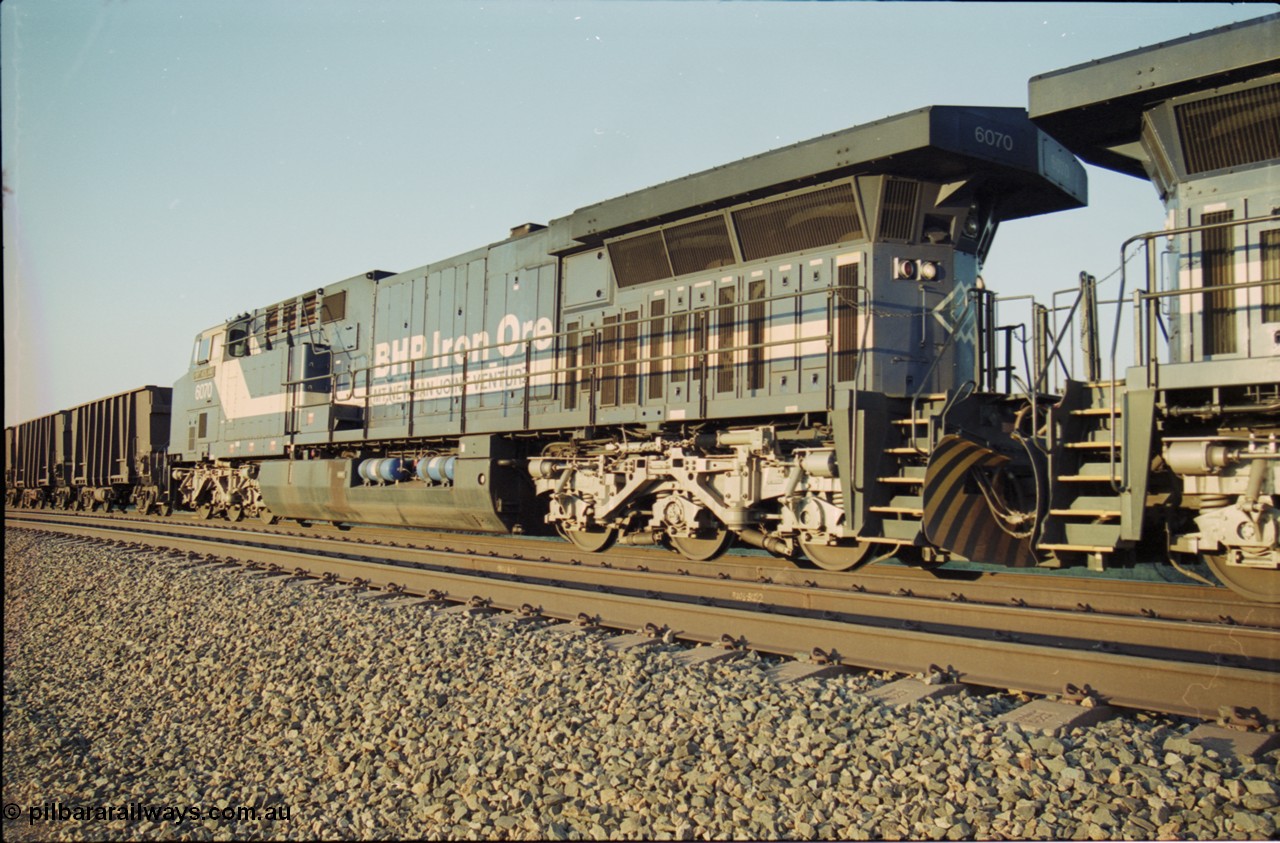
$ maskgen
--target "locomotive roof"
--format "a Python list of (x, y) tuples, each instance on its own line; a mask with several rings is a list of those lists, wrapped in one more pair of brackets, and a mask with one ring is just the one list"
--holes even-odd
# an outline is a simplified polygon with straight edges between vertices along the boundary
[(1090, 163), (1145, 179), (1141, 152), (1136, 147), (1141, 131), (1143, 111), (1169, 98), (1219, 87), (1280, 71), (1280, 14), (1273, 14), (1035, 76), (1029, 82), (1030, 117), (1034, 122)]
[(833, 178), (884, 173), (944, 181), (983, 177), (991, 190), (998, 190), (1004, 220), (1083, 206), (1087, 198), (1084, 169), (1072, 155), (1032, 124), (1022, 108), (931, 106), (808, 140), (582, 208), (560, 222), (568, 224), (568, 235), (579, 243), (597, 244), (606, 238), (688, 215), (710, 211)]

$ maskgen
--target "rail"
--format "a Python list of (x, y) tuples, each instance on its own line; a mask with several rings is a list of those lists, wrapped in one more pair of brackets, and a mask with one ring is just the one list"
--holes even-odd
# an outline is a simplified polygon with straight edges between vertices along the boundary
[[(565, 562), (526, 558), (527, 548), (485, 547), (485, 538), (469, 537), (460, 548), (417, 547), (383, 544), (252, 530), (236, 537), (203, 525), (146, 522), (128, 525), (60, 516), (57, 521), (22, 514), (23, 527), (180, 551), (172, 564), (227, 566), (229, 556), (256, 560), (248, 576), (356, 584), (381, 588), (388, 597), (409, 593), (455, 602), (476, 594), (493, 607), (539, 606), (547, 617), (572, 619), (585, 611), (601, 625), (633, 630), (655, 620), (688, 642), (716, 642), (726, 635), (759, 651), (789, 655), (819, 645), (851, 666), (913, 673), (930, 664), (946, 664), (970, 684), (1052, 694), (1062, 694), (1064, 683), (1089, 684), (1111, 704), (1212, 718), (1223, 704), (1255, 709), (1270, 720), (1280, 718), (1273, 677), (1280, 653), (1273, 623), (1241, 622), (1225, 617), (1219, 590), (1143, 583), (1103, 583), (1041, 576), (998, 577), (992, 582), (873, 586), (850, 589), (856, 578), (807, 571), (758, 579), (751, 570), (721, 564), (697, 573), (662, 563), (662, 553), (612, 555), (608, 565)], [(1244, 606), (1233, 602), (1225, 613), (1239, 615)]]

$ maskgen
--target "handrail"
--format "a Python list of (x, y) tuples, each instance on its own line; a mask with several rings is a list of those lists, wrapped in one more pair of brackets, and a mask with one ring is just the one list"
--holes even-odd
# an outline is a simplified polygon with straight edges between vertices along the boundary
[[(1238, 290), (1275, 284), (1276, 280), (1265, 280), (1210, 287), (1197, 287), (1185, 289), (1150, 292), (1158, 275), (1157, 255), (1151, 242), (1161, 237), (1170, 237), (1207, 231), (1280, 221), (1280, 214), (1273, 213), (1261, 216), (1147, 232), (1135, 235), (1125, 240), (1120, 249), (1121, 269), (1121, 286), (1118, 298), (1123, 298), (1126, 281), (1126, 267), (1125, 254), (1132, 244), (1142, 242), (1147, 252), (1146, 271), (1148, 288), (1137, 292), (1138, 298), (1135, 302), (1135, 318), (1140, 321), (1135, 327), (1135, 337), (1143, 337), (1143, 342), (1135, 342), (1135, 366), (1145, 363), (1147, 370), (1147, 388), (1155, 388), (1158, 365), (1152, 326), (1146, 312), (1153, 301), (1174, 296), (1195, 295), (1222, 290)], [(1119, 312), (1112, 335), (1111, 364), (1114, 377), (1119, 329)], [(1141, 327), (1144, 320), (1148, 329), (1144, 332)], [(1148, 308), (1140, 307), (1144, 302)]]
[[(408, 366), (410, 376), (409, 389), (390, 393), (409, 395), (408, 401), (416, 401), (421, 392), (441, 388), (437, 386), (421, 387), (414, 381), (427, 361), (449, 361), (459, 354), (464, 356), (462, 381), (464, 394), (482, 392), (477, 386), (520, 378), (526, 391), (537, 386), (531, 382), (536, 378), (544, 379), (551, 387), (564, 387), (567, 380), (559, 376), (590, 374), (593, 384), (602, 378), (602, 369), (624, 365), (623, 360), (605, 364), (599, 351), (603, 325), (503, 342), (497, 341), (470, 347), (460, 353), (454, 351), (368, 365), (343, 372), (287, 380), (281, 385), (287, 387), (329, 381), (333, 384), (332, 391), (337, 392), (337, 377), (350, 378), (350, 386), (345, 389), (354, 397), (358, 382), (364, 380), (364, 407), (367, 411), (375, 394), (370, 392), (374, 369)], [(802, 345), (823, 340), (798, 334), (790, 338), (739, 344), (712, 349), (705, 347), (644, 358), (650, 362), (685, 361), (692, 364), (686, 370), (710, 370), (709, 356), (788, 346), (795, 348), (798, 357)], [(501, 355), (505, 359), (521, 356), (530, 362), (540, 357), (549, 358), (553, 366), (533, 372), (527, 367), (517, 375), (505, 370), (497, 374), (480, 373), (472, 378), (466, 370), (473, 356), (517, 345), (524, 346), (524, 350)], [(821, 290), (806, 290), (725, 304), (713, 304), (684, 311), (691, 317), (690, 330), (696, 331), (697, 320), (728, 308), (736, 311), (749, 306), (821, 295), (829, 301), (853, 288), (869, 298), (869, 291), (859, 284), (855, 287), (831, 287)], [(593, 336), (597, 348), (592, 361), (571, 366), (558, 365), (571, 334)], [(644, 326), (656, 318), (666, 319), (679, 314), (671, 313), (662, 317), (642, 316), (613, 323), (608, 327), (619, 330), (630, 325)], [(860, 374), (868, 333), (862, 330), (859, 334), (858, 355), (854, 378)], [(458, 363), (447, 362), (443, 365), (432, 365), (457, 378)], [(546, 350), (534, 350), (534, 343), (549, 343)], [(855, 301), (852, 305), (861, 312), (864, 306)], [(464, 405), (459, 410), (464, 417), (467, 410)], [(638, 374), (634, 377), (653, 377)]]

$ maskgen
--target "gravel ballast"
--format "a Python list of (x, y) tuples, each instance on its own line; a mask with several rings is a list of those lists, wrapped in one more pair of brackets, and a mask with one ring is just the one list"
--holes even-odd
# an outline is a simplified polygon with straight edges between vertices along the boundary
[(676, 662), (682, 645), (668, 643), (615, 655), (601, 632), (560, 635), (483, 618), (385, 606), (317, 588), (255, 582), (241, 574), (176, 567), (163, 555), (10, 530), (5, 537), (4, 791), (6, 839), (430, 838), (435, 839), (1268, 839), (1280, 823), (1275, 751), (1255, 760), (1220, 755), (1184, 740), (1196, 723), (1175, 717), (1130, 714), (1054, 737), (991, 721), (1020, 704), (1011, 694), (958, 695), (894, 710), (863, 695), (885, 678), (855, 673), (783, 686), (765, 678), (773, 660), (751, 656), (736, 662), (687, 667)]

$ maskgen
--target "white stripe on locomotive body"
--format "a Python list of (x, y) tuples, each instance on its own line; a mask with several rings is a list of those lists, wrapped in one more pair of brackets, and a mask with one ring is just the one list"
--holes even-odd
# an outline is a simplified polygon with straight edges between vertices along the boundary
[[(406, 402), (410, 400), (425, 401), (459, 398), (463, 392), (463, 375), (460, 366), (450, 374), (411, 378), (409, 374), (388, 376), (383, 382), (371, 384), (367, 390), (362, 386), (352, 389), (352, 400), (340, 402), (361, 405), (368, 396), (370, 406), (387, 406)], [(532, 387), (552, 385), (555, 365), (552, 359), (532, 360), (528, 370), (522, 362), (503, 366), (494, 362), (477, 371), (471, 370), (467, 374), (466, 392), (468, 396), (524, 390), (527, 371), (533, 372), (528, 384)]]

